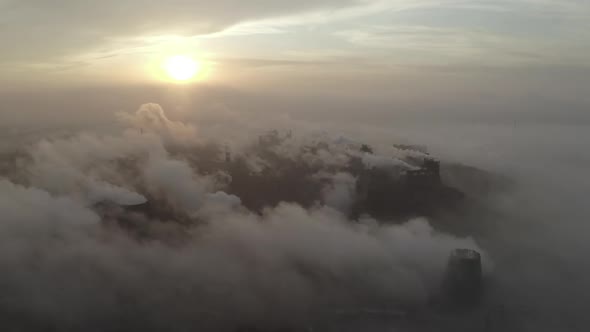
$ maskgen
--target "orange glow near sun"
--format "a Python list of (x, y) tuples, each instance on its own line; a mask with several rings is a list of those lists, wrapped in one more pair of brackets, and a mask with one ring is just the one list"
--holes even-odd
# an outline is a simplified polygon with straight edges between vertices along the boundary
[(177, 55), (166, 59), (163, 64), (163, 68), (165, 72), (167, 77), (172, 80), (179, 82), (186, 82), (196, 78), (202, 70), (202, 66), (200, 62), (190, 57), (181, 55)]

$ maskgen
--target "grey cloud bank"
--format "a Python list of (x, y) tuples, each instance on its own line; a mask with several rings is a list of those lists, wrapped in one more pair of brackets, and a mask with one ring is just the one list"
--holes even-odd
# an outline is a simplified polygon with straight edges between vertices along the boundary
[[(182, 330), (187, 328), (223, 331), (244, 323), (274, 326), (295, 325), (358, 306), (383, 304), (409, 306), (426, 302), (428, 291), (436, 288), (442, 277), (449, 252), (458, 246), (481, 250), (472, 238), (463, 238), (435, 231), (426, 219), (418, 218), (399, 225), (380, 225), (369, 217), (352, 224), (341, 212), (321, 205), (306, 209), (296, 204), (282, 203), (257, 215), (241, 206), (239, 198), (222, 192), (224, 185), (213, 175), (204, 175), (185, 160), (190, 154), (175, 157), (170, 152), (184, 144), (200, 145), (198, 136), (186, 137), (187, 125), (168, 120), (159, 106), (148, 103), (133, 116), (127, 114), (126, 121), (138, 126), (113, 135), (82, 134), (60, 139), (50, 139), (33, 144), (25, 155), (23, 168), (2, 174), (10, 178), (0, 181), (0, 205), (3, 254), (0, 263), (8, 273), (1, 278), (6, 300), (0, 306), (9, 315), (1, 323), (8, 328), (35, 330), (45, 327), (73, 330)], [(193, 222), (192, 226), (165, 220), (156, 221), (130, 213), (126, 218), (138, 232), (133, 236), (114, 224), (112, 218), (123, 212), (115, 208), (96, 209), (96, 193), (100, 192), (104, 201), (127, 205), (143, 202), (134, 190), (140, 190), (156, 204), (162, 204)], [(332, 185), (324, 193), (327, 204), (338, 208), (345, 206), (350, 194), (350, 175), (336, 174)], [(285, 146), (287, 156), (292, 148)]]
[[(376, 304), (393, 300), (408, 305), (425, 301), (428, 290), (436, 287), (449, 251), (455, 247), (472, 247), (487, 253), (493, 301), (500, 303), (521, 322), (523, 331), (550, 331), (560, 327), (570, 331), (583, 331), (587, 325), (583, 305), (590, 295), (585, 292), (590, 271), (583, 258), (587, 248), (585, 219), (590, 212), (582, 199), (590, 184), (582, 176), (590, 160), (583, 148), (585, 125), (534, 125), (524, 126), (452, 124), (392, 124), (385, 134), (379, 127), (364, 131), (352, 131), (344, 126), (325, 128), (322, 134), (293, 120), (247, 125), (257, 119), (229, 112), (218, 120), (213, 134), (207, 132), (205, 123), (188, 124), (170, 120), (158, 105), (148, 104), (135, 114), (120, 115), (125, 124), (111, 133), (87, 133), (33, 144), (27, 153), (31, 161), (1, 182), (3, 223), (4, 265), (12, 274), (5, 275), (4, 283), (10, 290), (6, 309), (14, 312), (14, 324), (22, 324), (22, 317), (35, 317), (34, 322), (75, 329), (94, 325), (109, 331), (115, 323), (130, 329), (184, 328), (188, 326), (222, 330), (244, 320), (272, 325), (311, 319), (340, 307)], [(330, 181), (321, 192), (326, 205), (307, 208), (283, 203), (258, 215), (245, 210), (239, 198), (222, 192), (228, 181), (220, 174), (203, 175), (180, 156), (169, 152), (170, 147), (194, 146), (215, 138), (238, 149), (248, 146), (222, 135), (234, 131), (234, 120), (245, 132), (240, 141), (261, 129), (279, 125), (325, 138), (328, 130), (354, 136), (371, 143), (379, 153), (387, 154), (391, 139), (423, 144), (443, 160), (461, 162), (507, 175), (517, 184), (511, 191), (485, 198), (483, 204), (455, 220), (470, 239), (435, 230), (438, 220), (414, 219), (400, 225), (379, 225), (369, 218), (351, 226), (343, 214), (349, 208), (354, 180), (349, 174), (317, 175)], [(201, 226), (187, 228), (168, 223), (154, 225), (142, 218), (133, 219), (143, 233), (155, 240), (138, 242), (116, 226), (104, 228), (105, 217), (91, 207), (97, 196), (118, 203), (139, 199), (137, 190), (183, 215), (206, 222)], [(342, 137), (330, 141), (336, 150), (321, 157), (322, 163), (337, 165), (343, 162), (337, 148), (355, 141)], [(140, 161), (136, 173), (120, 173), (112, 162), (122, 158)], [(298, 145), (296, 140), (273, 151), (292, 159)], [(265, 164), (260, 161), (252, 170), (259, 173)], [(54, 309), (53, 299), (60, 299), (59, 310)], [(400, 162), (407, 156), (397, 151)], [(276, 320), (265, 320), (271, 312)], [(150, 319), (136, 320), (137, 314)], [(63, 290), (59, 297), (52, 289)]]

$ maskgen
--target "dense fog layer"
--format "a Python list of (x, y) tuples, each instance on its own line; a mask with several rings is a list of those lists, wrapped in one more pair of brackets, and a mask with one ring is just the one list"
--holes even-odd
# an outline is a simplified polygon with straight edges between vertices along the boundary
[[(583, 330), (588, 267), (584, 260), (587, 208), (582, 196), (590, 183), (582, 175), (590, 161), (578, 136), (570, 133), (570, 128), (512, 128), (505, 126), (443, 126), (421, 125), (353, 130), (345, 126), (320, 131), (290, 120), (273, 122), (273, 127), (259, 124), (236, 126), (241, 120), (217, 120), (216, 126), (170, 120), (158, 104), (144, 104), (136, 113), (118, 113), (116, 127), (41, 134), (14, 134), (3, 146), (0, 187), (1, 231), (0, 254), (3, 325), (24, 330), (44, 329), (97, 331), (162, 330), (230, 330), (245, 324), (274, 327), (297, 326), (342, 311), (372, 308), (410, 310), (427, 305), (430, 295), (440, 287), (449, 254), (454, 248), (471, 248), (483, 253), (488, 292), (486, 310), (508, 312), (498, 319), (517, 321), (519, 330)], [(443, 161), (444, 184), (462, 191), (465, 199), (441, 213), (400, 215), (389, 218), (354, 212), (359, 174), (365, 171), (382, 170), (394, 178), (419, 167), (417, 160), (433, 156)], [(350, 164), (356, 162), (360, 170), (352, 171)]]
[[(454, 248), (472, 248), (484, 252), (471, 237), (460, 237), (436, 231), (429, 220), (420, 217), (386, 224), (365, 214), (352, 221), (347, 212), (355, 194), (355, 176), (343, 171), (352, 158), (358, 159), (361, 168), (380, 168), (395, 172), (415, 168), (403, 159), (424, 153), (391, 148), (382, 155), (361, 151), (355, 142), (322, 134), (311, 138), (273, 132), (254, 138), (250, 144), (204, 140), (193, 125), (170, 121), (158, 104), (145, 104), (134, 114), (120, 114), (123, 130), (114, 134), (83, 132), (56, 138), (43, 139), (17, 148), (4, 159), (5, 178), (0, 182), (3, 219), (1, 235), (3, 271), (11, 271), (1, 278), (6, 300), (2, 309), (8, 313), (6, 326), (100, 329), (135, 329), (228, 328), (242, 324), (280, 325), (300, 324), (334, 312), (372, 307), (408, 308), (426, 303), (430, 292), (439, 287), (449, 254)], [(314, 198), (295, 195), (283, 203), (261, 193), (256, 210), (241, 203), (259, 194), (257, 186), (269, 185), (278, 196), (299, 187)], [(243, 191), (244, 198), (226, 192), (233, 179), (226, 167), (242, 167), (233, 173), (248, 172), (252, 182), (234, 190)], [(291, 171), (302, 186), (286, 180)], [(272, 178), (266, 185), (256, 173)]]

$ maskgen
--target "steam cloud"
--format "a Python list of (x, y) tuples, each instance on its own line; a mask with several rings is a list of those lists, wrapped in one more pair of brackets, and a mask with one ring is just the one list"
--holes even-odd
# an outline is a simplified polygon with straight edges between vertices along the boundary
[[(401, 150), (394, 156), (363, 154), (353, 142), (324, 138), (324, 147), (314, 154), (302, 148), (311, 142), (302, 138), (271, 136), (270, 155), (249, 150), (233, 151), (232, 158), (241, 158), (249, 172), (255, 174), (276, 166), (276, 156), (298, 162), (318, 171), (309, 181), (320, 184), (319, 199), (305, 207), (292, 201), (269, 204), (258, 211), (247, 209), (241, 198), (226, 191), (232, 180), (229, 174), (192, 157), (206, 150), (207, 145), (193, 126), (168, 120), (158, 104), (146, 104), (135, 115), (125, 114), (119, 116), (127, 126), (121, 133), (110, 135), (84, 133), (61, 139), (43, 140), (32, 145), (19, 157), (21, 168), (7, 172), (0, 182), (0, 270), (4, 271), (0, 277), (2, 326), (18, 329), (43, 329), (105, 331), (141, 330), (145, 331), (230, 330), (241, 324), (276, 326), (312, 320), (339, 310), (368, 306), (409, 307), (427, 302), (429, 292), (439, 286), (449, 252), (457, 246), (481, 250), (472, 238), (460, 238), (435, 231), (426, 218), (417, 218), (398, 224), (381, 223), (367, 216), (353, 222), (348, 216), (355, 193), (356, 177), (338, 168), (355, 156), (360, 157), (366, 167), (411, 168)], [(223, 149), (216, 145), (221, 153), (213, 154), (212, 163), (223, 163)], [(135, 211), (133, 207), (147, 205), (149, 210)]]

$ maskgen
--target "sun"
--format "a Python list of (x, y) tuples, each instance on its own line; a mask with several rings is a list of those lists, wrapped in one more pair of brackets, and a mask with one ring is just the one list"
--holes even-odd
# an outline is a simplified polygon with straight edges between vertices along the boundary
[(168, 76), (172, 79), (178, 81), (187, 81), (195, 77), (200, 72), (201, 68), (200, 64), (192, 58), (182, 55), (178, 55), (168, 58), (165, 62), (163, 66)]

